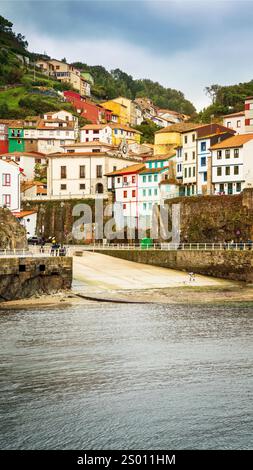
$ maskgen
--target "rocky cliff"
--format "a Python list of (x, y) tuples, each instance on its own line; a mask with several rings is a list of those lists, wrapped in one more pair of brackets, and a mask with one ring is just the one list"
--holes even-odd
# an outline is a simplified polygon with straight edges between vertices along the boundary
[(0, 209), (0, 249), (22, 249), (27, 247), (26, 231), (8, 209)]

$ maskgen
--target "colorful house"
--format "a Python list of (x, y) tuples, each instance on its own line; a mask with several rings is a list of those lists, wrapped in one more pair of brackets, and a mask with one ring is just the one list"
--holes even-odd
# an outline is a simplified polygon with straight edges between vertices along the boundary
[(8, 134), (9, 146), (8, 151), (11, 152), (23, 152), (25, 149), (24, 130), (23, 126), (23, 122), (17, 121), (16, 123), (11, 125), (8, 130)]
[(128, 120), (128, 110), (127, 106), (121, 103), (119, 103), (113, 100), (108, 100), (110, 101), (103, 102), (102, 105), (105, 109), (111, 110), (113, 115), (114, 115), (116, 119), (117, 116), (117, 122), (120, 124), (126, 125), (129, 123)]
[(119, 124), (109, 124), (112, 130), (112, 145), (114, 145), (118, 146), (122, 141), (126, 143), (132, 143), (136, 142), (140, 144), (140, 142), (141, 132), (138, 131), (125, 125)]
[(0, 154), (3, 153), (8, 152), (9, 141), (8, 140), (8, 125), (5, 123), (0, 121)]
[(155, 133), (155, 147), (154, 152), (156, 155), (161, 154), (166, 154), (171, 148), (175, 148), (181, 145), (181, 134), (191, 128), (196, 124), (192, 123), (178, 123), (164, 128), (160, 130)]
[(245, 103), (245, 133), (252, 133), (253, 131), (253, 96), (250, 96), (246, 98)]

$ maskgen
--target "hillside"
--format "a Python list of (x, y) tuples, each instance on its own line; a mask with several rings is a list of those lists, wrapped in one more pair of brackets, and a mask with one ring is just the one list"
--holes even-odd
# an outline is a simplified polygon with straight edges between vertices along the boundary
[(0, 118), (25, 118), (27, 115), (38, 114), (52, 110), (65, 109), (74, 111), (70, 104), (64, 102), (58, 92), (71, 87), (63, 85), (58, 81), (35, 72), (31, 54), (27, 50), (27, 43), (21, 34), (15, 34), (12, 30), (12, 23), (0, 16)]
[(139, 97), (147, 97), (153, 101), (155, 105), (161, 108), (170, 109), (185, 114), (191, 115), (196, 111), (194, 105), (184, 97), (184, 94), (180, 91), (164, 87), (157, 82), (154, 82), (148, 79), (135, 80), (132, 76), (118, 69), (113, 70), (109, 73), (103, 66), (90, 66), (81, 62), (76, 62), (72, 64), (82, 70), (90, 73), (94, 78), (95, 84), (92, 88), (92, 93), (97, 99), (104, 100), (113, 99), (120, 95), (132, 99)]
[(212, 116), (216, 119), (226, 114), (240, 111), (244, 109), (244, 102), (246, 97), (253, 95), (253, 79), (251, 81), (234, 85), (225, 86), (221, 86), (216, 84), (206, 88), (206, 93), (210, 98), (212, 100), (212, 104), (199, 113), (198, 120), (204, 122), (210, 122)]

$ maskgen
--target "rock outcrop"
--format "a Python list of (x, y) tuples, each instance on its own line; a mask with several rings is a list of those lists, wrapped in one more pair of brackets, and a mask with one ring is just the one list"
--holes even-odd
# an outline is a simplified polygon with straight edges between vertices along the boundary
[(26, 229), (25, 229), (12, 214), (8, 209), (0, 209), (0, 249), (22, 249), (27, 247)]

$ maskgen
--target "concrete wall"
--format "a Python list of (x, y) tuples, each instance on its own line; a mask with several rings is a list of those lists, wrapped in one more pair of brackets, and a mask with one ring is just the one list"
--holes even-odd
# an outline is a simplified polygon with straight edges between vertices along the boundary
[(68, 257), (52, 257), (38, 258), (28, 257), (26, 258), (0, 258), (0, 302), (4, 300), (11, 300), (32, 297), (33, 295), (45, 293), (48, 294), (62, 290), (67, 290), (71, 288), (72, 280), (72, 258)]
[(154, 250), (150, 249), (146, 250), (114, 250), (107, 249), (97, 252), (135, 262), (190, 272), (227, 279), (249, 282), (253, 282), (253, 251), (236, 251), (232, 250), (210, 251), (189, 251), (175, 250), (171, 251), (165, 250)]

